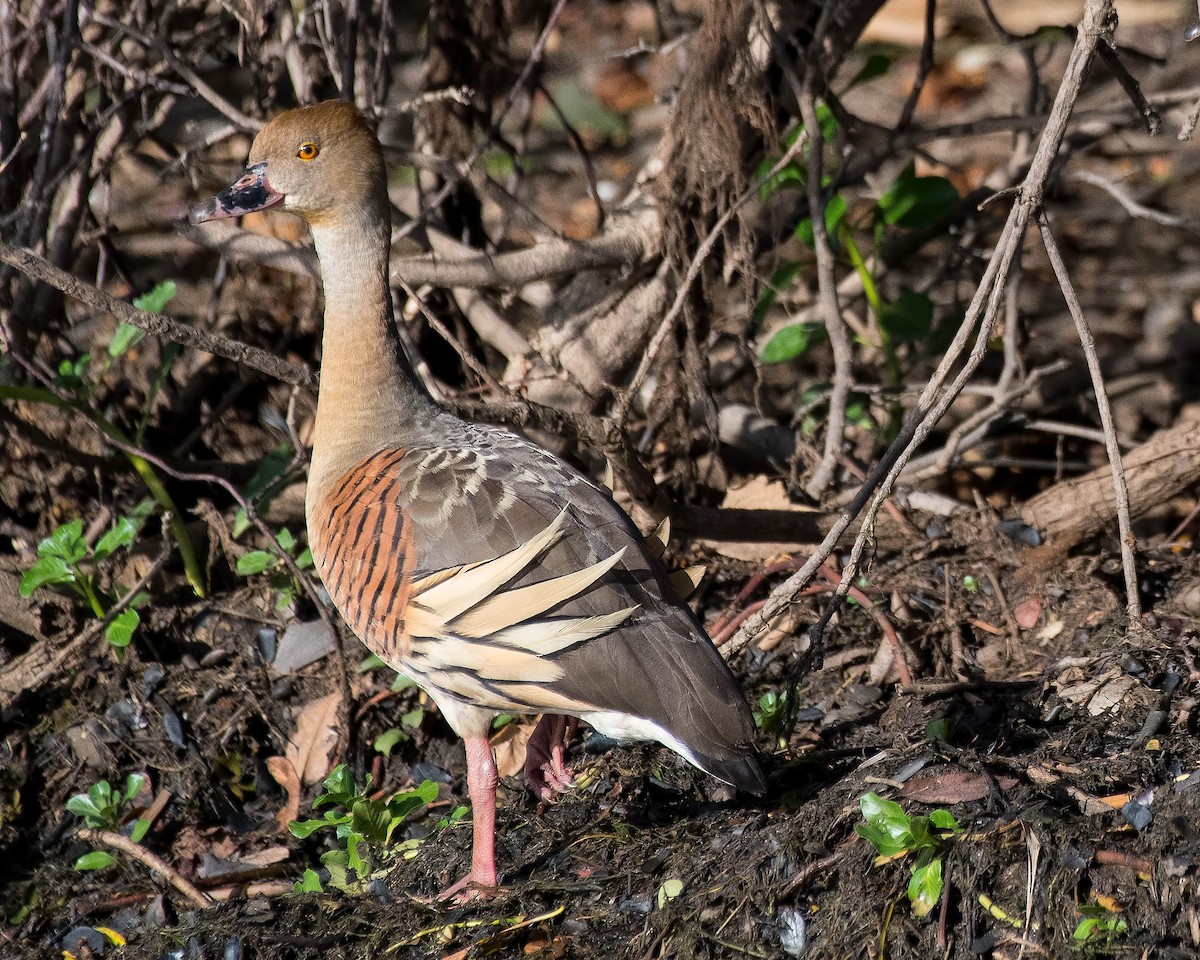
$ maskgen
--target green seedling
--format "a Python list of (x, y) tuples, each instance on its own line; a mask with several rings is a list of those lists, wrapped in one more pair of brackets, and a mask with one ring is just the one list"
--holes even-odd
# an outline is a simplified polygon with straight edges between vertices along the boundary
[[(110, 342), (103, 362), (95, 362), (89, 353), (63, 360), (59, 363), (52, 389), (14, 384), (0, 384), (0, 400), (42, 404), (76, 412), (91, 421), (105, 437), (116, 444), (163, 513), (169, 517), (169, 529), (177, 547), (188, 583), (199, 598), (205, 595), (204, 572), (180, 512), (155, 469), (146, 458), (130, 449), (141, 446), (153, 399), (179, 353), (177, 346), (164, 347), (162, 363), (153, 379), (147, 405), (132, 439), (119, 425), (106, 417), (93, 401), (99, 381), (114, 360), (122, 356), (141, 339), (122, 324)], [(175, 294), (174, 281), (165, 281), (146, 294), (134, 299), (134, 307), (158, 313)]]
[(873, 792), (860, 798), (860, 807), (866, 822), (855, 826), (855, 831), (875, 848), (877, 856), (874, 864), (879, 865), (912, 855), (916, 856), (907, 890), (913, 913), (919, 917), (926, 917), (941, 898), (943, 885), (943, 854), (949, 842), (963, 832), (953, 814), (943, 809), (934, 810), (929, 816), (910, 816), (895, 802), (883, 799)]
[[(962, 203), (955, 186), (943, 176), (917, 176), (911, 161), (857, 223), (860, 228), (870, 227), (874, 248), (863, 252), (851, 221), (849, 203), (840, 193), (826, 191), (835, 184), (836, 170), (823, 177), (823, 221), (831, 250), (858, 276), (874, 322), (871, 336), (858, 339), (861, 344), (882, 354), (884, 385), (895, 390), (902, 386), (908, 369), (924, 357), (943, 354), (957, 326), (948, 318), (936, 323), (934, 303), (927, 293), (904, 288), (893, 300), (880, 292), (878, 272), (891, 237), (907, 231), (938, 231), (950, 222)], [(807, 321), (787, 325), (774, 332), (761, 351), (761, 360), (769, 365), (796, 360), (827, 338), (823, 324)], [(762, 203), (784, 190), (808, 191), (806, 147), (787, 165), (771, 174), (779, 157), (767, 157), (756, 170)], [(755, 329), (759, 328), (776, 302), (805, 270), (802, 261), (787, 261), (776, 269), (756, 303), (752, 318)], [(839, 133), (838, 122), (826, 105), (818, 104), (817, 115), (824, 143), (834, 143)], [(795, 236), (809, 249), (816, 248), (812, 216), (803, 219), (795, 226)], [(870, 60), (852, 83), (867, 82), (889, 66), (882, 57), (873, 64)], [(886, 433), (896, 434), (903, 412), (896, 398), (891, 403)], [(801, 125), (784, 137), (784, 147), (791, 147), (804, 132)]]
[[(123, 791), (120, 787), (115, 789), (105, 780), (95, 783), (84, 793), (74, 795), (65, 804), (66, 810), (82, 818), (87, 827), (96, 830), (120, 831), (132, 801), (142, 790), (146, 783), (146, 777), (137, 773), (128, 775)], [(74, 864), (74, 869), (82, 871), (102, 869), (113, 864), (116, 860), (105, 851), (94, 851), (80, 857)], [(150, 826), (149, 821), (139, 817), (128, 836), (134, 843), (140, 843)]]
[[(251, 550), (237, 559), (236, 568), (238, 575), (252, 576), (266, 573), (270, 575), (270, 582), (276, 597), (275, 606), (278, 611), (289, 607), (302, 586), (277, 552)], [(294, 536), (285, 528), (281, 528), (276, 538), (279, 550), (292, 559), (299, 570), (307, 570), (313, 568), (313, 559), (311, 551), (308, 547), (298, 550), (298, 544)]]
[[(23, 574), (19, 588), (22, 597), (27, 598), (41, 587), (58, 587), (76, 595), (97, 619), (106, 620), (111, 609), (121, 599), (114, 591), (102, 589), (99, 582), (99, 567), (118, 550), (127, 549), (134, 543), (142, 526), (155, 507), (154, 501), (145, 501), (127, 515), (122, 517), (91, 548), (83, 537), (83, 520), (77, 519), (60, 526), (48, 537), (38, 544), (38, 561)], [(135, 607), (143, 605), (149, 598), (144, 592), (131, 598), (127, 607), (111, 619), (105, 628), (106, 639), (114, 648), (121, 649), (128, 646), (141, 619)]]
[(768, 691), (760, 697), (756, 708), (752, 712), (756, 726), (765, 733), (775, 736), (780, 740), (781, 747), (786, 745), (783, 736), (789, 713), (789, 697), (787, 692)]
[(1099, 903), (1079, 905), (1078, 909), (1083, 918), (1073, 932), (1073, 939), (1081, 942), (1086, 941), (1094, 943), (1103, 942), (1108, 943), (1128, 932), (1128, 923), (1121, 915), (1121, 908), (1110, 909)]
[[(422, 840), (410, 839), (395, 843), (393, 837), (397, 828), (419, 809), (437, 799), (438, 787), (430, 781), (424, 781), (415, 789), (399, 792), (388, 800), (374, 799), (366, 795), (373, 778), (368, 774), (362, 787), (358, 786), (343, 763), (333, 770), (323, 783), (325, 791), (313, 801), (313, 811), (324, 808), (323, 818), (290, 822), (289, 829), (294, 836), (305, 839), (320, 831), (333, 831), (337, 847), (321, 855), (321, 862), (329, 872), (331, 886), (350, 893), (362, 893), (372, 879), (382, 874), (387, 863), (398, 856), (408, 859), (415, 855)], [(320, 891), (322, 887), (317, 871), (306, 870), (304, 878), (295, 885), (296, 892)], [(467, 808), (461, 807), (437, 823), (435, 831), (455, 823), (465, 815)]]

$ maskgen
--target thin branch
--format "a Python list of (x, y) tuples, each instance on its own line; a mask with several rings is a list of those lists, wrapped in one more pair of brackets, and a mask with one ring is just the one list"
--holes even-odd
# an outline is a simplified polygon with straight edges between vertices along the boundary
[(1189, 220), (1147, 207), (1137, 202), (1116, 184), (1090, 171), (1081, 170), (1068, 173), (1066, 179), (1085, 183), (1099, 188), (1107, 193), (1132, 217), (1143, 219), (1168, 227), (1181, 228), (1194, 233), (1200, 232), (1200, 224)]
[(844, 440), (847, 402), (852, 378), (852, 349), (839, 304), (833, 254), (830, 247), (825, 218), (826, 201), (822, 195), (823, 138), (815, 107), (815, 98), (811, 78), (816, 66), (810, 66), (799, 103), (804, 126), (809, 138), (807, 190), (818, 272), (818, 291), (823, 321), (829, 338), (834, 360), (834, 379), (830, 394), (824, 446), (821, 458), (805, 488), (806, 493), (815, 499), (820, 498), (832, 481)]
[(1132, 529), (1129, 500), (1121, 454), (1094, 339), (1079, 302), (1044, 209), (1038, 212), (1037, 222), (1047, 254), (1076, 327), (1092, 381), (1098, 411), (1104, 433), (1107, 452), (1112, 471), (1112, 480), (1116, 502), (1121, 555), (1127, 594), (1126, 601), (1127, 616), (1131, 627), (1140, 624), (1141, 614), (1134, 549), (1136, 542)]
[(112, 297), (94, 286), (62, 270), (35, 253), (0, 242), (0, 259), (31, 278), (45, 283), (92, 308), (135, 326), (153, 335), (172, 340), (190, 347), (220, 356), (288, 383), (313, 386), (317, 377), (305, 367), (290, 363), (264, 350), (220, 335), (189, 327), (173, 319), (138, 309), (127, 303)]
[(76, 833), (80, 838), (115, 849), (126, 855), (162, 876), (172, 886), (200, 909), (208, 909), (215, 905), (214, 901), (196, 887), (175, 869), (149, 850), (124, 835), (111, 831), (82, 828)]

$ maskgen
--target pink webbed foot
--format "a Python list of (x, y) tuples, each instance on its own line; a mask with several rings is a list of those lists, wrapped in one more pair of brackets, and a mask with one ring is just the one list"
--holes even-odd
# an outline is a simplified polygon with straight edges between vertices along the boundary
[(573, 778), (565, 760), (566, 745), (579, 725), (577, 718), (551, 714), (541, 716), (527, 744), (524, 771), (527, 783), (531, 791), (544, 801), (552, 802), (556, 794), (566, 793), (574, 786)]

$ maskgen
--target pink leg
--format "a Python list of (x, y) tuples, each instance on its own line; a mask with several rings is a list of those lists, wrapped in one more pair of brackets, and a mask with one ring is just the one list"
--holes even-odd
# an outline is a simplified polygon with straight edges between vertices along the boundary
[(560, 715), (546, 714), (539, 721), (528, 741), (524, 772), (530, 789), (543, 800), (552, 801), (554, 794), (568, 791), (573, 785), (572, 775), (565, 762), (565, 752), (567, 741), (573, 736), (578, 724), (577, 718)]
[(497, 770), (488, 738), (483, 736), (465, 738), (468, 790), (472, 805), (473, 833), (472, 867), (468, 875), (442, 892), (440, 899), (453, 898), (460, 903), (470, 900), (497, 886), (497, 875), (495, 859), (495, 826)]

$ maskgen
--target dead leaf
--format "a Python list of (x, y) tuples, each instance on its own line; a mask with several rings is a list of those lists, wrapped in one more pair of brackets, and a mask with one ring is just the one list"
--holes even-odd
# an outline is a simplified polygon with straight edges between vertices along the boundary
[(536, 726), (536, 719), (514, 720), (503, 727), (491, 738), (490, 742), (495, 758), (499, 776), (504, 777), (516, 776), (523, 771), (526, 758), (528, 740)]
[(267, 768), (271, 775), (284, 789), (287, 795), (287, 801), (275, 816), (281, 832), (287, 832), (289, 822), (299, 819), (301, 786), (299, 777), (290, 761), (286, 757), (275, 756), (267, 758)]
[(1017, 779), (1009, 777), (992, 777), (967, 771), (949, 771), (945, 773), (911, 778), (905, 785), (901, 793), (907, 798), (921, 803), (949, 805), (984, 799), (990, 794), (994, 785), (1002, 790), (1008, 790), (1017, 785)]
[(1042, 606), (1042, 600), (1033, 598), (1018, 605), (1013, 611), (1016, 622), (1021, 629), (1032, 629), (1037, 623), (1040, 617)]
[(298, 716), (296, 733), (289, 741), (285, 754), (304, 784), (313, 784), (323, 779), (329, 772), (329, 757), (338, 740), (337, 719), (341, 704), (341, 692), (335, 692), (309, 702), (302, 707)]

